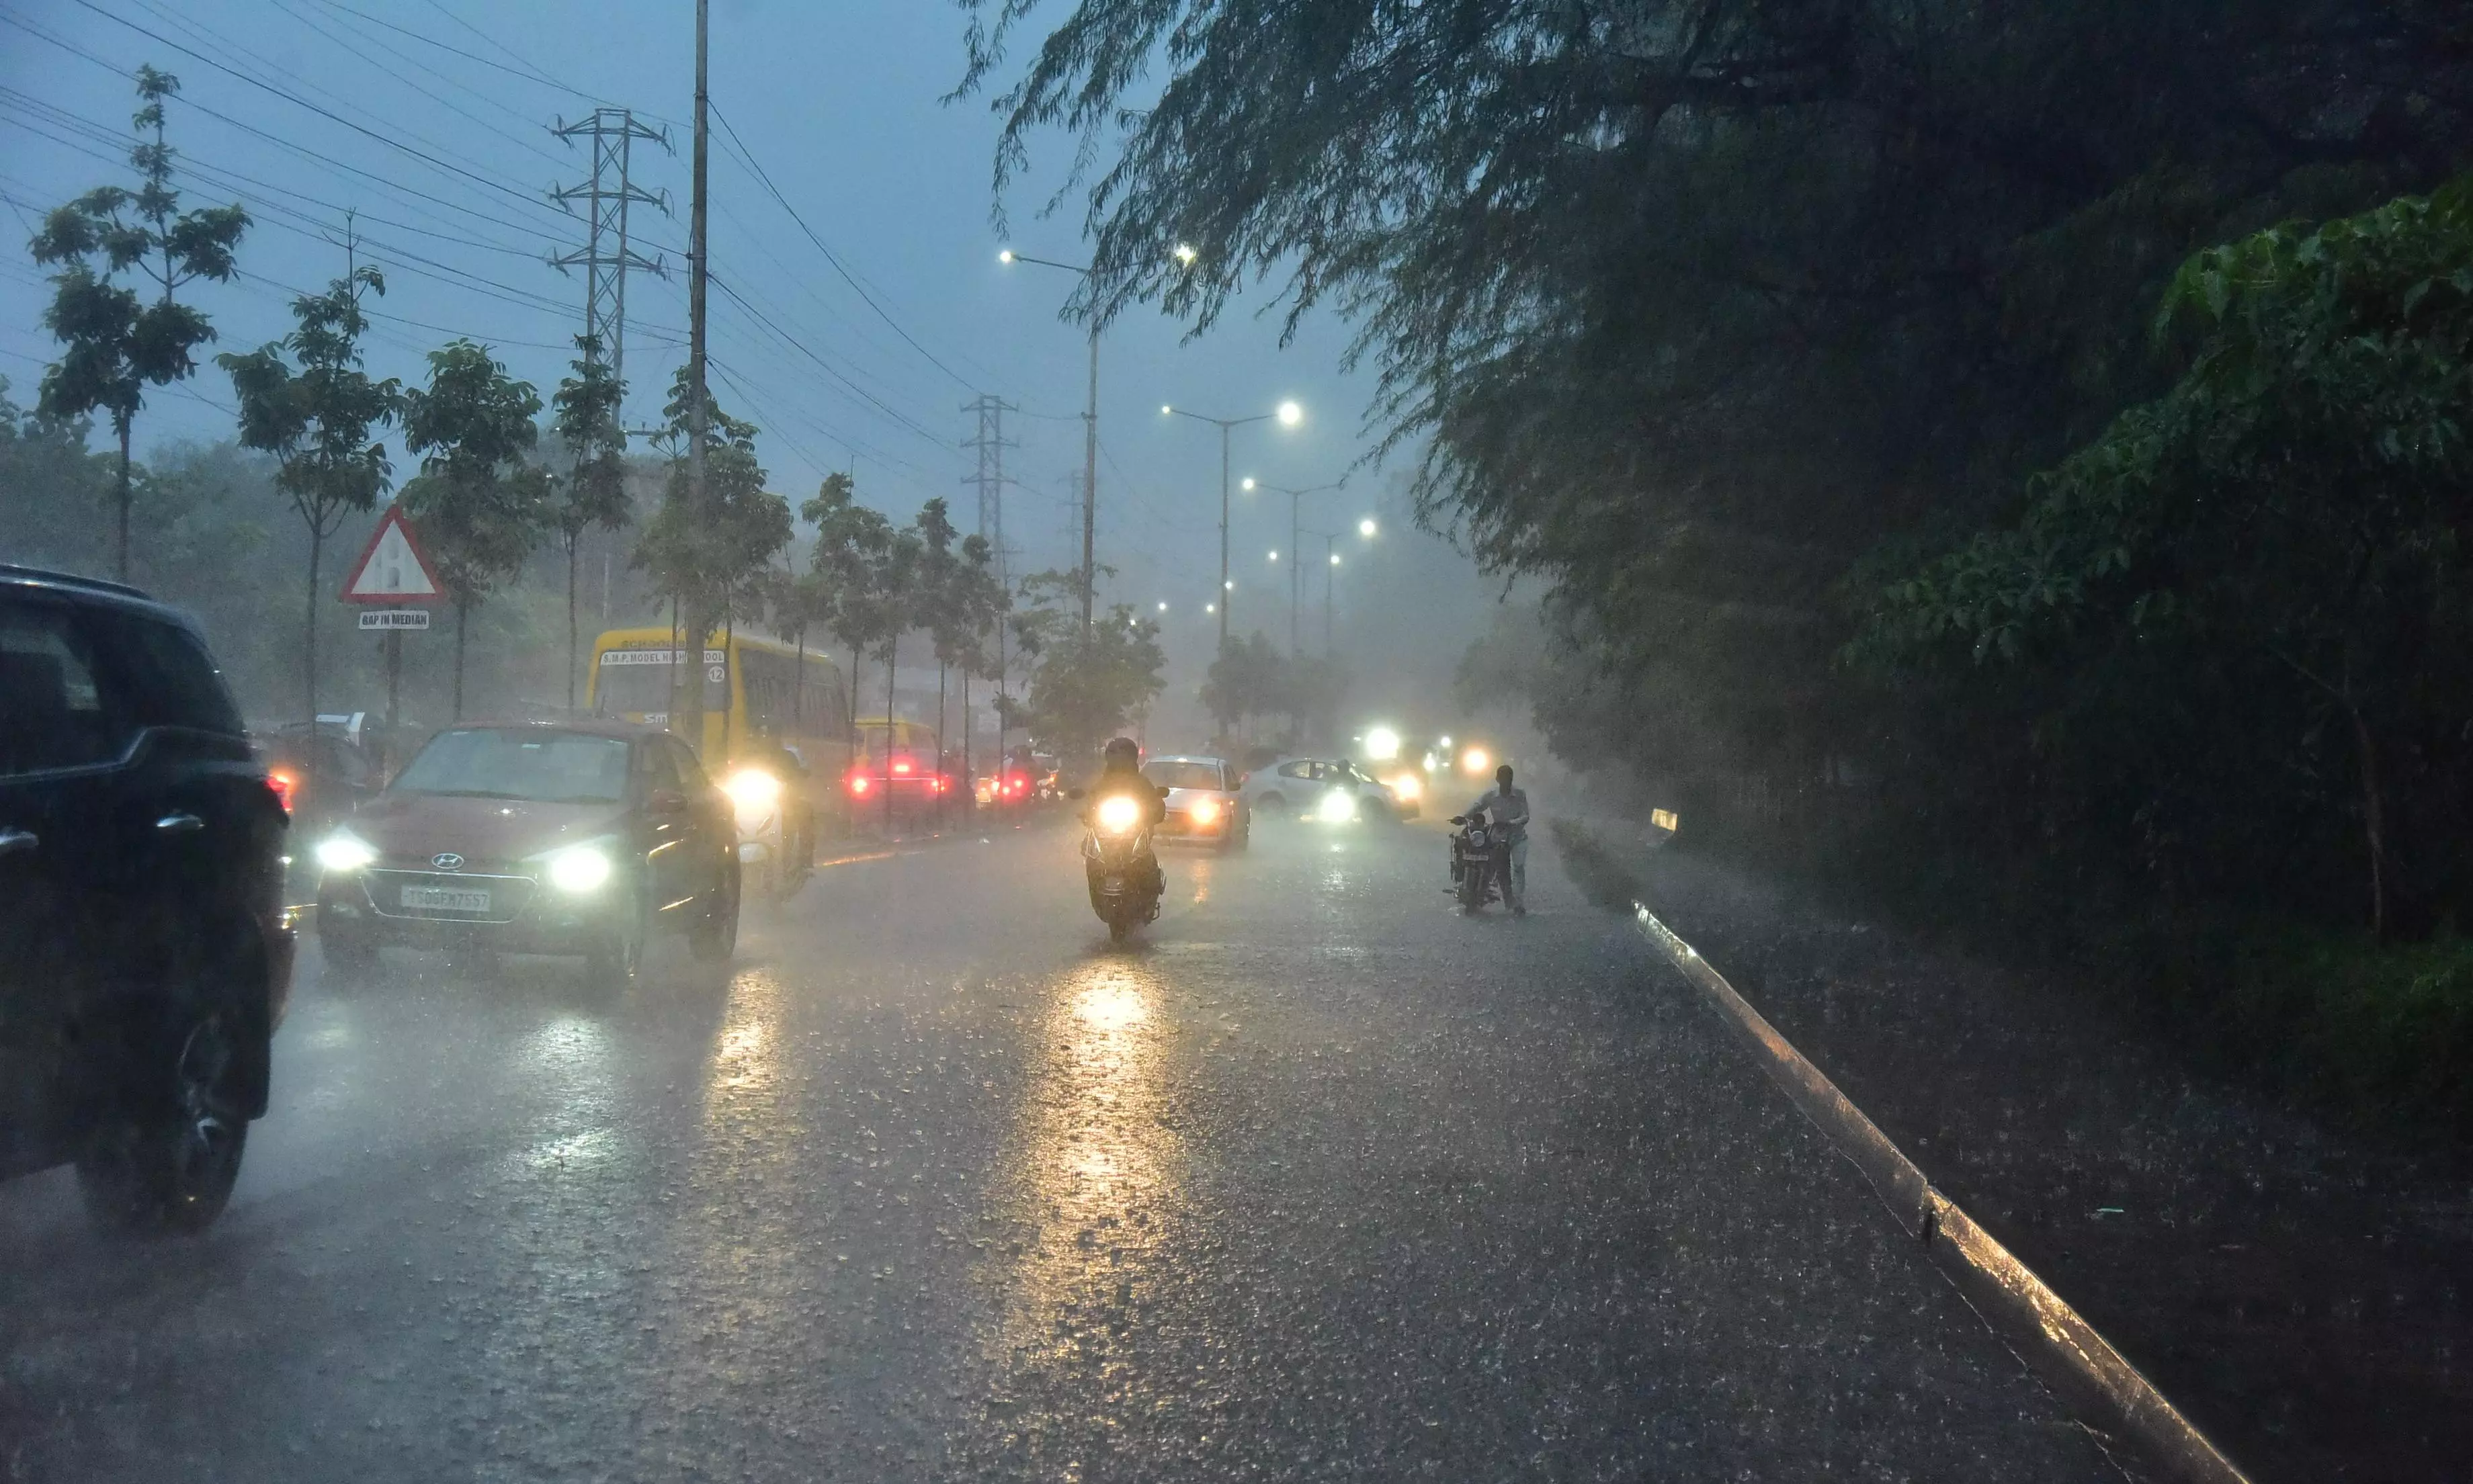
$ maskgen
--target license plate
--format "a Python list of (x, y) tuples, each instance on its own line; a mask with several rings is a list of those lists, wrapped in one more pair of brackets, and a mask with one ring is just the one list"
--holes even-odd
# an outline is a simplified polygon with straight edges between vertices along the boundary
[(456, 889), (420, 886), (405, 886), (400, 889), (400, 905), (407, 908), (487, 914), (492, 908), (492, 893), (487, 890)]

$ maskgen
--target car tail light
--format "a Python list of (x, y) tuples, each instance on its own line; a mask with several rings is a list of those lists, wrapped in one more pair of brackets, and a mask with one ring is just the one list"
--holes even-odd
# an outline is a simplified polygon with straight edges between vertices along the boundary
[(288, 816), (293, 810), (298, 782), (293, 774), (287, 770), (278, 768), (270, 771), (265, 779), (266, 785)]
[(871, 779), (865, 772), (854, 772), (849, 777), (849, 790), (854, 795), (864, 795), (869, 791)]

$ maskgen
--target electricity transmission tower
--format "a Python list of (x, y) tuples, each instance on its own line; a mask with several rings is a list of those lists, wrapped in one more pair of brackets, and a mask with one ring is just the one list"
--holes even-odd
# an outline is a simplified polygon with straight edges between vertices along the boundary
[[(1004, 483), (1003, 451), (1020, 443), (1003, 436), (1003, 414), (1019, 408), (991, 394), (983, 394), (960, 410), (977, 415), (975, 435), (959, 445), (976, 452), (977, 467), (964, 482), (977, 487), (977, 534), (990, 543), (1000, 587), (1010, 593), (1008, 554), (1003, 532), (1002, 494)], [(1009, 669), (1004, 624), (997, 624), (998, 746), (1001, 753), (1005, 731), (1004, 707), (1007, 704)]]
[(1001, 555), (1004, 549), (1002, 509), (1003, 449), (1020, 446), (1018, 440), (1007, 440), (1003, 435), (1003, 414), (1020, 409), (996, 395), (984, 394), (960, 410), (977, 415), (976, 434), (959, 446), (977, 452), (977, 470), (962, 482), (977, 487), (977, 534), (987, 539), (998, 555), (1001, 574)]
[(586, 328), (607, 357), (613, 374), (622, 379), (627, 275), (639, 270), (666, 277), (666, 264), (659, 257), (647, 258), (629, 246), (629, 207), (638, 202), (669, 212), (668, 196), (644, 190), (630, 180), (632, 143), (640, 138), (671, 151), (668, 135), (637, 122), (627, 108), (599, 108), (588, 120), (567, 125), (563, 119), (550, 132), (564, 141), (590, 138), (593, 167), (588, 184), (553, 187), (548, 198), (571, 212), (581, 200), (589, 225), (587, 247), (548, 258), (562, 272), (578, 265), (587, 269)]

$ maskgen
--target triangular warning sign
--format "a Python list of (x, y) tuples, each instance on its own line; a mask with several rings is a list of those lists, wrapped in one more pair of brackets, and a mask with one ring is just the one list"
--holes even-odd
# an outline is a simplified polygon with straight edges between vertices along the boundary
[(411, 526), (398, 506), (389, 506), (362, 556), (344, 584), (341, 599), (348, 603), (401, 605), (435, 602), (445, 596), (419, 545)]

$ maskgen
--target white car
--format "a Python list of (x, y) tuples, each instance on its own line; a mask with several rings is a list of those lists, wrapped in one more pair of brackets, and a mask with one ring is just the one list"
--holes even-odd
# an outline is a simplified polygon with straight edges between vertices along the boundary
[(1285, 757), (1249, 775), (1242, 789), (1249, 809), (1267, 814), (1291, 812), (1332, 821), (1369, 819), (1395, 821), (1414, 818), (1419, 811), (1415, 800), (1381, 782), (1352, 763), (1324, 758)]
[(1222, 852), (1245, 850), (1250, 840), (1250, 812), (1238, 789), (1239, 770), (1220, 757), (1196, 755), (1161, 755), (1144, 759), (1140, 771), (1153, 784), (1166, 790), (1166, 817), (1156, 833), (1162, 841), (1188, 839), (1212, 843)]

